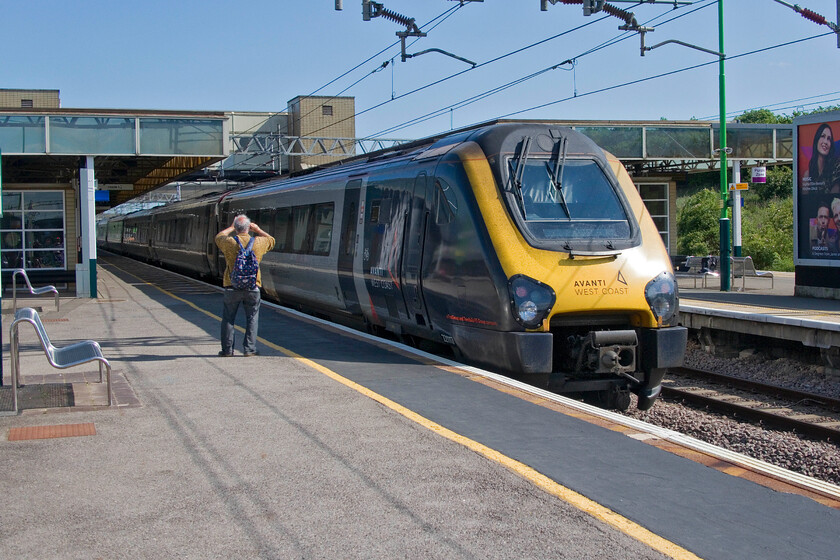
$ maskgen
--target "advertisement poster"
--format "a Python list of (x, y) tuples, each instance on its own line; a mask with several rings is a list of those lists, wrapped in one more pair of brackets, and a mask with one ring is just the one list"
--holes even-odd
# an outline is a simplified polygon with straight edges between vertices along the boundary
[[(796, 125), (797, 141), (796, 190), (797, 214), (796, 218), (798, 258), (815, 261), (840, 260), (840, 237), (837, 232), (840, 227), (840, 116), (836, 112), (822, 114), (823, 120)], [(812, 114), (811, 119), (820, 117)]]

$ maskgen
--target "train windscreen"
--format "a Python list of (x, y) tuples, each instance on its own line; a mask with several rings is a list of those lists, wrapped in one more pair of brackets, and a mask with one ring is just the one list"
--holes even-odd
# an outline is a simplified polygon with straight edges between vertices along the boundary
[(559, 163), (552, 159), (532, 157), (522, 161), (510, 160), (509, 173), (525, 226), (535, 238), (547, 240), (600, 239), (620, 240), (631, 238), (631, 226), (617, 193), (598, 164), (594, 160), (565, 158)]

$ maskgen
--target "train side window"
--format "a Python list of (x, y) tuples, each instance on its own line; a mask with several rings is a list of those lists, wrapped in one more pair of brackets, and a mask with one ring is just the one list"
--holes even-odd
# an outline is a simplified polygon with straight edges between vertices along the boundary
[(385, 198), (380, 201), (378, 216), (378, 223), (383, 224), (389, 224), (391, 221), (391, 216), (393, 203), (393, 199), (389, 198)]
[(334, 203), (314, 205), (315, 215), (315, 228), (314, 243), (312, 251), (314, 255), (328, 255), (330, 251), (332, 232), (334, 217)]
[(272, 231), (273, 219), (273, 215), (274, 211), (271, 209), (261, 209), (257, 214), (255, 222), (262, 228), (266, 230), (269, 234), (273, 236)]
[(435, 182), (435, 209), (436, 223), (441, 224), (451, 223), (454, 219), (457, 212), (457, 203), (452, 188), (444, 181), (438, 178)]
[(356, 202), (351, 202), (347, 214), (349, 217), (344, 225), (344, 246), (342, 249), (344, 255), (351, 255), (355, 242), (355, 228), (356, 206)]
[(274, 230), (275, 244), (274, 251), (281, 252), (289, 252), (289, 248), (288, 237), (290, 221), (290, 208), (281, 208), (277, 210), (274, 223)]
[(299, 253), (306, 253), (311, 250), (312, 242), (312, 233), (310, 230), (311, 206), (300, 206), (292, 209), (292, 252)]

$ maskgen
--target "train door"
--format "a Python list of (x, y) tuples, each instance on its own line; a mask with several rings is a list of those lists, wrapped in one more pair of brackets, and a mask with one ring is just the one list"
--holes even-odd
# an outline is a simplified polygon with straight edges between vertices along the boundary
[(353, 270), (355, 257), (357, 251), (358, 243), (360, 214), (359, 208), (362, 179), (356, 179), (348, 182), (345, 191), (341, 224), (341, 232), (337, 267), (340, 288), (346, 309), (353, 314), (361, 314), (361, 310), (354, 280)]
[(228, 201), (222, 202), (224, 196), (215, 206), (215, 213), (214, 217), (216, 224), (216, 231), (213, 235), (210, 244), (211, 255), (213, 255), (212, 260), (215, 264), (215, 276), (221, 280), (224, 275), (226, 264), (224, 254), (218, 248), (215, 243), (215, 234), (224, 229), (232, 223), (233, 216), (228, 220), (230, 205)]
[(427, 210), (427, 199), (428, 182), (426, 173), (421, 173), (416, 178), (404, 235), (402, 255), (401, 278), (406, 308), (417, 324), (421, 326), (428, 326), (428, 316), (426, 312), (422, 294), (421, 283), (422, 260), (424, 251), (425, 236), (429, 214)]

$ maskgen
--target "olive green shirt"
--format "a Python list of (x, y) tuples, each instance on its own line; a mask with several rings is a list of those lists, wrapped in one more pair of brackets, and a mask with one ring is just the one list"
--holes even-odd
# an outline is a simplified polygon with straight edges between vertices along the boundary
[[(233, 236), (220, 233), (215, 236), (215, 242), (224, 255), (226, 263), (226, 268), (223, 277), (223, 287), (231, 287), (231, 282), (230, 278), (239, 250), (239, 246)], [(267, 252), (272, 250), (275, 244), (275, 239), (270, 236), (256, 236), (254, 242), (252, 249), (259, 263)], [(248, 233), (238, 235), (243, 247), (246, 247), (251, 237)], [(261, 271), (258, 269), (256, 280), (256, 286), (261, 288)]]

